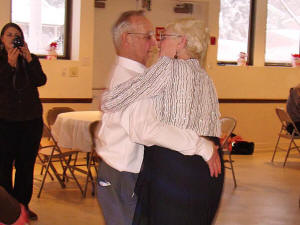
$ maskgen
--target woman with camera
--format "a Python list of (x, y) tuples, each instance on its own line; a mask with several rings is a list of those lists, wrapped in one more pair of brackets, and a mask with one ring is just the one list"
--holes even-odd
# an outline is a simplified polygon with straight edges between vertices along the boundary
[[(42, 134), (43, 127), (42, 112), (42, 105), (40, 101), (37, 87), (44, 85), (46, 82), (46, 77), (41, 67), (39, 60), (35, 55), (31, 54), (24, 39), (23, 33), (20, 27), (16, 24), (12, 23), (8, 23), (1, 29), (0, 54), (0, 185), (19, 202), (24, 205), (27, 210), (30, 219), (37, 220), (37, 215), (27, 208), (32, 196), (34, 166)], [(15, 167), (14, 186), (12, 183), (13, 164)]]

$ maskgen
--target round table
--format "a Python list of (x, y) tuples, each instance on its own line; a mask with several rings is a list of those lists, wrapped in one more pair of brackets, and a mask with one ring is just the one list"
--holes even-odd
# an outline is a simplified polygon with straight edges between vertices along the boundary
[(58, 146), (65, 148), (69, 148), (85, 152), (91, 152), (92, 141), (91, 136), (89, 130), (89, 125), (93, 122), (101, 119), (101, 112), (97, 111), (74, 111), (70, 112), (62, 113), (58, 115), (55, 122), (51, 128), (51, 132), (53, 136), (57, 142)]

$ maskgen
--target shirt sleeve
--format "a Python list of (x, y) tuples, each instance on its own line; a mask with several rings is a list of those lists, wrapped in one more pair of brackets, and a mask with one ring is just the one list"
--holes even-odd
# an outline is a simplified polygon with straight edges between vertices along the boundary
[(47, 78), (45, 74), (42, 69), (41, 65), (38, 58), (34, 55), (32, 53), (32, 61), (28, 64), (29, 72), (30, 76), (29, 77), (33, 85), (37, 87), (41, 86), (45, 84), (47, 80)]
[(157, 63), (152, 66), (143, 73), (139, 74), (125, 82), (124, 82), (105, 92), (102, 97), (101, 104), (101, 110), (105, 112), (114, 112), (123, 110), (131, 104), (136, 101), (140, 100), (144, 98), (149, 98), (158, 95), (165, 87), (169, 80), (171, 76), (172, 60), (167, 57), (162, 57)]
[(144, 101), (139, 101), (134, 104), (127, 110), (122, 114), (121, 122), (123, 126), (127, 131), (130, 137), (131, 141), (137, 143), (142, 144), (148, 146), (156, 145), (171, 149), (185, 155), (199, 155), (203, 157), (205, 161), (208, 161), (211, 157), (213, 153), (213, 143), (205, 138), (203, 137), (199, 137), (195, 131), (188, 129), (183, 129), (170, 125), (168, 125), (157, 120), (155, 116), (155, 112), (151, 100), (142, 100)]

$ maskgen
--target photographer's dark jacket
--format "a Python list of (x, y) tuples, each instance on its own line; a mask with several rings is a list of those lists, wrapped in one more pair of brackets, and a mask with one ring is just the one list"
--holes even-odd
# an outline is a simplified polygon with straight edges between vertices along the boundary
[(11, 67), (8, 63), (7, 54), (2, 52), (0, 55), (0, 120), (13, 121), (21, 121), (30, 120), (42, 117), (42, 106), (40, 101), (37, 87), (41, 86), (45, 84), (47, 79), (41, 67), (40, 63), (36, 55), (31, 54), (33, 60), (29, 63), (21, 57), (19, 57), (18, 62), (17, 68)]

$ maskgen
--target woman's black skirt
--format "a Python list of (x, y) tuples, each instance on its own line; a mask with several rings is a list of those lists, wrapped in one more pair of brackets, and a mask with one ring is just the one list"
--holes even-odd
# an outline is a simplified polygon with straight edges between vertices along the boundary
[(145, 152), (143, 164), (136, 186), (136, 193), (138, 196), (138, 202), (136, 207), (133, 225), (207, 225), (211, 224), (214, 218), (220, 202), (224, 180), (224, 166), (221, 152), (220, 155), (222, 166), (222, 173), (216, 178), (211, 177), (207, 163), (199, 156), (186, 156), (174, 151), (158, 146), (152, 146), (150, 147), (145, 147)]

